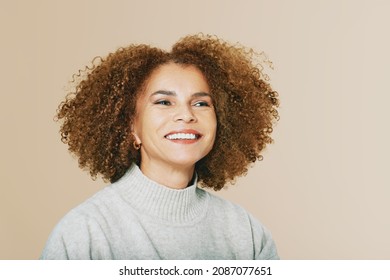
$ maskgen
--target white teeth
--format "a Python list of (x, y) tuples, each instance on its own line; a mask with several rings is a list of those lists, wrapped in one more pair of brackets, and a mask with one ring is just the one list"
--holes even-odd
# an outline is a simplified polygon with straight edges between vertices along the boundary
[(176, 134), (171, 134), (165, 137), (168, 139), (173, 140), (192, 140), (196, 139), (196, 135), (195, 134), (187, 133), (174, 133)]

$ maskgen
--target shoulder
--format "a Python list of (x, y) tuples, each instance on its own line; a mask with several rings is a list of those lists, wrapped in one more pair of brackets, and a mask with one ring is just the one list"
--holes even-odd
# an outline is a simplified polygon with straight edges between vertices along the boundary
[(270, 231), (257, 219), (254, 216), (239, 205), (211, 193), (209, 193), (210, 197), (210, 209), (223, 223), (225, 227), (239, 229), (240, 227), (243, 231), (250, 232), (255, 252), (255, 259), (277, 259), (279, 258), (277, 253), (276, 246), (274, 242)]
[(217, 212), (219, 216), (223, 216), (229, 219), (238, 219), (243, 220), (243, 219), (249, 222), (249, 214), (244, 208), (239, 205), (232, 202), (216, 195), (212, 193), (208, 192), (208, 194), (210, 198), (209, 207), (210, 207), (210, 211)]
[(90, 244), (97, 239), (101, 240), (103, 244), (105, 239), (103, 230), (109, 208), (109, 205), (117, 205), (120, 200), (119, 196), (115, 192), (110, 185), (97, 193), (79, 205), (68, 212), (57, 224), (51, 233), (42, 252), (41, 259), (90, 259), (91, 255)]
[(82, 223), (90, 222), (96, 221), (97, 222), (103, 219), (107, 216), (111, 216), (114, 209), (123, 207), (125, 203), (121, 195), (118, 190), (118, 185), (114, 183), (105, 187), (83, 202), (71, 210), (63, 217), (59, 223), (59, 226), (63, 224), (68, 226), (75, 225), (79, 226)]

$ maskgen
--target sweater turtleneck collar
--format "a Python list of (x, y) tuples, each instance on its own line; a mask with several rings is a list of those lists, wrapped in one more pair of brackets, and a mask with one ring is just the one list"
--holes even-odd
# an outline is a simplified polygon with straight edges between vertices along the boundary
[(128, 171), (115, 184), (118, 188), (121, 195), (133, 208), (141, 213), (172, 223), (190, 223), (202, 218), (206, 214), (209, 197), (208, 193), (197, 187), (197, 178), (196, 174), (192, 184), (184, 189), (172, 189), (159, 184), (145, 176), (136, 164), (132, 164)]

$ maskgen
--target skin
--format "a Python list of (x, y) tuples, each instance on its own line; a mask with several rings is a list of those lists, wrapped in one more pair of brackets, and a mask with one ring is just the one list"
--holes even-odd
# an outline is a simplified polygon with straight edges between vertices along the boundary
[[(186, 188), (194, 175), (195, 163), (211, 152), (215, 140), (217, 124), (215, 112), (209, 87), (206, 79), (200, 70), (194, 66), (185, 66), (172, 63), (161, 66), (154, 70), (148, 79), (146, 85), (137, 102), (136, 109), (137, 113), (134, 120), (132, 130), (137, 143), (141, 143), (141, 159), (140, 170), (148, 177), (159, 184), (176, 189)], [(177, 133), (184, 133), (196, 135), (196, 139), (169, 139), (169, 135), (173, 135)]]

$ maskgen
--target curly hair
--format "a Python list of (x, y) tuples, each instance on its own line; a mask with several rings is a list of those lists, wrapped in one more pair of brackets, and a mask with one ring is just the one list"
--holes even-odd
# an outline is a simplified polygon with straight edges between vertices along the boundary
[(246, 173), (250, 164), (263, 158), (261, 153), (267, 144), (272, 143), (271, 135), (275, 121), (279, 119), (277, 108), (279, 104), (278, 95), (271, 87), (263, 73), (261, 65), (254, 62), (257, 55), (254, 51), (237, 44), (232, 45), (214, 36), (200, 34), (184, 37), (175, 44), (169, 52), (147, 45), (132, 45), (122, 48), (104, 58), (96, 65), (94, 59), (92, 68), (87, 67), (74, 76), (75, 90), (70, 92), (59, 106), (56, 116), (57, 120), (63, 120), (60, 130), (62, 142), (68, 144), (69, 151), (78, 157), (79, 167), (89, 170), (93, 180), (100, 174), (105, 181), (115, 182), (124, 174), (133, 162), (140, 163), (139, 152), (133, 146), (134, 140), (131, 129), (131, 124), (134, 118), (138, 95), (153, 70), (162, 65), (172, 62), (183, 65), (192, 65), (201, 70), (209, 84), (217, 118), (217, 133), (213, 148), (209, 154), (196, 163), (195, 168), (202, 186), (220, 190), (228, 183), (234, 182), (235, 178)]

